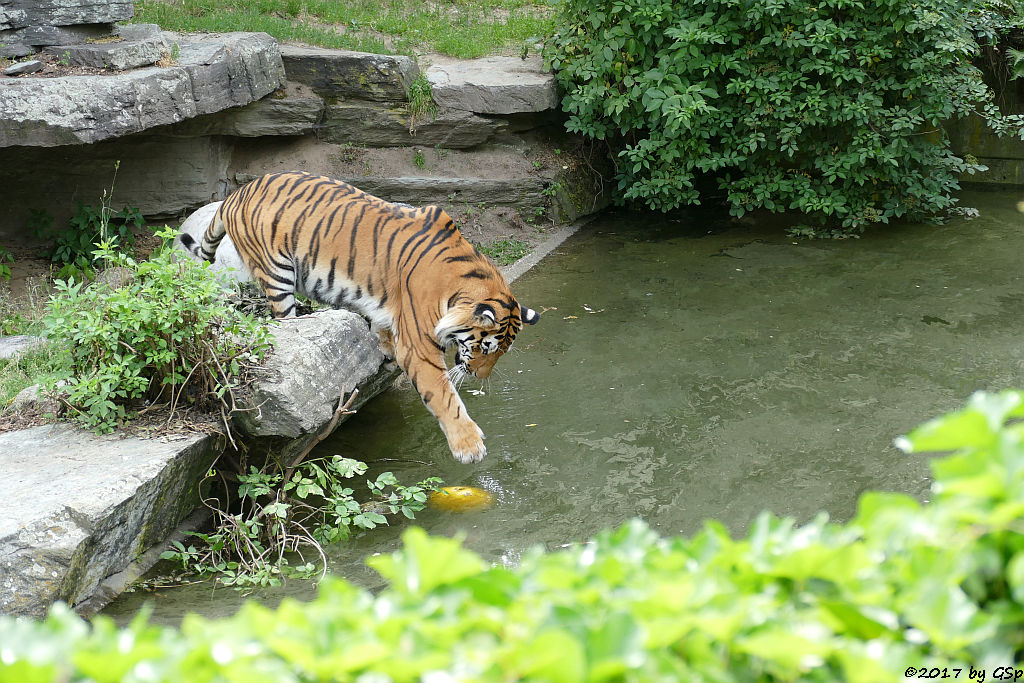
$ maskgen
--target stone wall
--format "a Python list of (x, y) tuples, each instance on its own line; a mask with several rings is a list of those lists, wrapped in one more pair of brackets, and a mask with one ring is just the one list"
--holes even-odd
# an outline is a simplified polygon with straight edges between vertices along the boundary
[[(251, 178), (274, 170), (303, 170), (343, 179), (386, 199), (421, 204), (503, 207), (529, 218), (543, 215), (545, 221), (570, 221), (608, 201), (581, 200), (579, 194), (598, 196), (601, 185), (590, 165), (570, 158), (573, 144), (562, 128), (554, 77), (542, 71), (539, 59), (496, 58), (466, 62), (445, 61), (420, 68), (409, 58), (290, 46), (279, 49), (286, 78), (274, 93), (245, 105), (204, 113), (199, 96), (142, 106), (143, 95), (129, 84), (147, 78), (174, 81), (173, 68), (188, 69), (190, 53), (238, 56), (239, 48), (217, 52), (185, 49), (179, 67), (151, 67), (99, 78), (91, 84), (64, 79), (16, 79), (13, 88), (0, 79), (0, 184), (16, 199), (0, 217), (0, 243), (25, 236), (30, 213), (45, 209), (57, 226), (65, 225), (79, 204), (95, 205), (112, 186), (112, 206), (134, 206), (153, 222), (176, 222), (198, 207), (221, 198)], [(422, 74), (434, 85), (434, 109), (413, 120), (406, 94), (411, 83)], [(46, 87), (54, 101), (67, 92), (73, 112), (58, 107), (44, 126), (41, 116), (24, 114), (26, 109), (45, 109), (35, 92)], [(165, 41), (188, 45), (191, 37), (163, 34)], [(556, 163), (539, 163), (535, 158), (565, 153)], [(43, 80), (68, 80), (58, 91)], [(154, 99), (174, 89), (153, 86)], [(133, 95), (105, 99), (105, 93), (123, 91)], [(130, 112), (132, 116), (110, 116), (110, 112)], [(114, 184), (114, 162), (121, 164)], [(144, 117), (151, 110), (165, 117)], [(232, 85), (247, 80), (231, 76)], [(203, 82), (190, 74), (189, 83)]]
[(134, 13), (134, 0), (0, 0), (0, 57), (19, 57), (31, 54), (46, 46), (78, 43), (111, 35), (115, 23), (130, 20)]

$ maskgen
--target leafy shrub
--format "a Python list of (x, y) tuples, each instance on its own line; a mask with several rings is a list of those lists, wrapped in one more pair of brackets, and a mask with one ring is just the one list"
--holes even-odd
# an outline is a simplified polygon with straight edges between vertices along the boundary
[(274, 610), (252, 603), (222, 622), (187, 616), (180, 631), (147, 624), (144, 614), (123, 630), (101, 616), (90, 626), (58, 604), (44, 621), (0, 617), (0, 680), (309, 680), (794, 681), (890, 681), (921, 678), (970, 678), (975, 670), (1014, 676), (1012, 665), (1024, 659), (1024, 447), (1024, 392), (974, 395), (966, 409), (922, 426), (897, 443), (907, 451), (957, 451), (933, 462), (933, 501), (925, 506), (905, 495), (869, 493), (862, 497), (856, 517), (846, 525), (829, 524), (823, 516), (802, 527), (766, 513), (759, 517), (746, 537), (734, 541), (720, 523), (711, 522), (693, 538), (663, 539), (637, 520), (564, 552), (528, 552), (517, 568), (490, 567), (455, 539), (431, 538), (415, 527), (405, 533), (403, 550), (367, 560), (391, 585), (375, 596), (340, 580), (326, 581), (310, 604), (287, 600)]
[(739, 216), (756, 209), (801, 212), (812, 225), (804, 231), (836, 235), (858, 234), (868, 225), (902, 217), (917, 221), (942, 217), (955, 208), (959, 175), (984, 169), (974, 159), (954, 156), (941, 126), (944, 121), (978, 113), (996, 132), (1020, 134), (1022, 116), (1001, 117), (979, 70), (970, 63), (979, 48), (973, 29), (989, 34), (1001, 25), (979, 0), (884, 0), (862, 4), (836, 0), (808, 3), (801, 0), (712, 0), (696, 3), (665, 0), (565, 0), (559, 27), (544, 51), (563, 88), (568, 130), (609, 142), (615, 150), (620, 197), (661, 211), (700, 202), (699, 181), (710, 176), (725, 193), (732, 214)]
[(269, 334), (265, 325), (225, 304), (220, 283), (201, 265), (186, 259), (176, 260), (169, 245), (175, 231), (165, 228), (160, 234), (166, 245), (149, 260), (140, 262), (114, 250), (110, 243), (101, 244), (94, 254), (100, 262), (128, 271), (120, 287), (100, 282), (86, 288), (81, 282), (58, 281), (44, 320), (47, 337), (62, 340), (68, 347), (63, 372), (65, 400), (78, 420), (100, 432), (111, 431), (138, 402), (163, 400), (174, 406), (184, 399), (205, 407), (222, 404), (230, 408), (228, 390), (243, 381), (247, 371), (269, 347)]

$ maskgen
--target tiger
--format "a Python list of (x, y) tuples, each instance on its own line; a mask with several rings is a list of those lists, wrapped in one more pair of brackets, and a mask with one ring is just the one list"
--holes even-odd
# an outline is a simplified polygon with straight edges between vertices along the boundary
[[(212, 262), (225, 234), (229, 235), (249, 273), (263, 287), (274, 319), (294, 315), (296, 293), (333, 307), (349, 306), (367, 318), (386, 359), (397, 364), (410, 380), (425, 406), (438, 421), (453, 457), (463, 464), (478, 462), (486, 455), (483, 432), (471, 418), (456, 388), (468, 374), (485, 380), (499, 358), (509, 350), (524, 324), (536, 325), (541, 315), (517, 302), (500, 270), (462, 235), (451, 217), (439, 206), (416, 207), (385, 201), (337, 179), (303, 172), (279, 172), (259, 177), (230, 194), (214, 215), (199, 244), (187, 232), (180, 235), (181, 244), (196, 257)], [(445, 351), (454, 346), (453, 368), (446, 366)]]

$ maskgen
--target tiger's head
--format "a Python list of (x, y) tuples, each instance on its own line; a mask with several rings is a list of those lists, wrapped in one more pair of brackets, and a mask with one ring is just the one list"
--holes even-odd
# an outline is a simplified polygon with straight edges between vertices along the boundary
[(451, 371), (457, 377), (471, 374), (480, 379), (488, 378), (498, 359), (510, 349), (523, 324), (536, 324), (541, 316), (535, 311), (521, 305), (508, 293), (503, 296), (491, 296), (484, 299), (458, 299), (436, 325), (435, 333), (441, 345), (445, 347), (455, 346), (455, 363)]

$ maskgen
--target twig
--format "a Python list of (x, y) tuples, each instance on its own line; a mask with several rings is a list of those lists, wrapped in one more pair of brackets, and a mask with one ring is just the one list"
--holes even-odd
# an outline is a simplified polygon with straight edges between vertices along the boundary
[(287, 467), (282, 481), (286, 483), (289, 481), (294, 470), (309, 454), (316, 445), (333, 432), (342, 415), (350, 415), (356, 413), (350, 407), (360, 391), (356, 387), (350, 395), (346, 402), (344, 398), (344, 393), (339, 399), (339, 403), (328, 425), (318, 434), (314, 438), (308, 446), (294, 458), (290, 465)]

